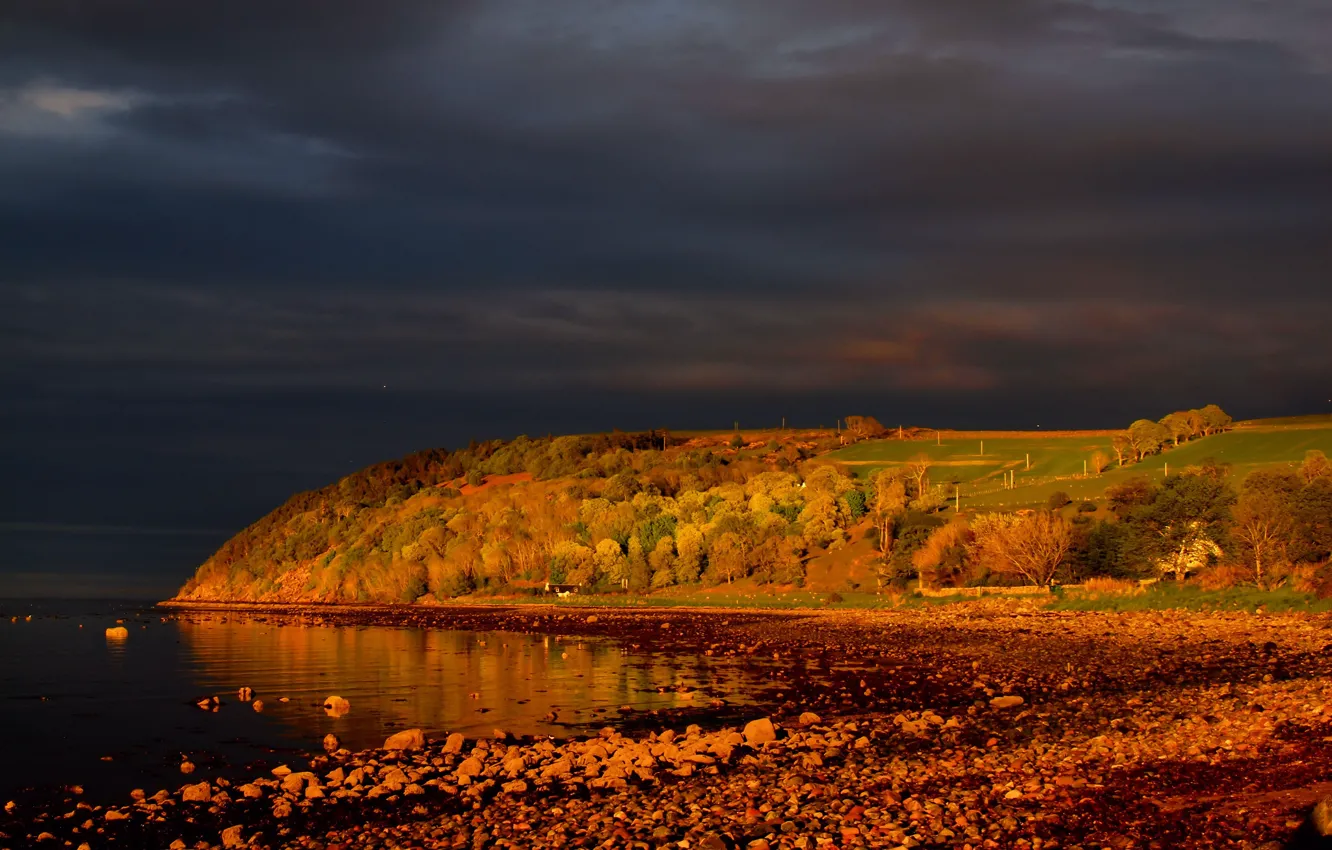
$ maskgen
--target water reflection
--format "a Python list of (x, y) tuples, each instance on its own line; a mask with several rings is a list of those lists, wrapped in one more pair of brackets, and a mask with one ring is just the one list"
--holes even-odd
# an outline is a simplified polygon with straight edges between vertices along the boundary
[[(332, 731), (349, 747), (377, 746), (396, 728), (419, 726), (435, 736), (458, 730), (470, 736), (489, 736), (498, 728), (512, 734), (569, 735), (581, 726), (608, 723), (624, 705), (639, 711), (705, 704), (715, 694), (733, 704), (744, 702), (745, 678), (735, 662), (696, 655), (630, 653), (615, 641), (500, 632), (436, 631), (398, 628), (289, 624), (229, 617), (180, 620), (178, 624), (190, 676), (204, 695), (221, 694), (224, 703), (242, 687), (253, 688), (254, 697), (264, 701), (264, 717), (280, 722), (298, 740), (316, 741)], [(345, 697), (350, 707), (341, 716), (323, 709), (329, 695)], [(689, 694), (675, 692), (683, 684)]]

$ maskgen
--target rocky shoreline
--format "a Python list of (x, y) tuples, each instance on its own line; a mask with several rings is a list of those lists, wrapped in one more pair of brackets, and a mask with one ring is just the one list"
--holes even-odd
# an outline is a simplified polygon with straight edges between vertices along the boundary
[(743, 656), (763, 654), (789, 660), (778, 699), (741, 724), (723, 712), (686, 724), (678, 717), (645, 719), (568, 740), (425, 738), (398, 732), (386, 748), (352, 753), (337, 747), (240, 784), (204, 775), (174, 791), (140, 792), (120, 806), (91, 806), (70, 789), (44, 802), (8, 806), (0, 819), (0, 847), (410, 847), (791, 847), (1116, 848), (1232, 847), (1271, 850), (1297, 840), (1306, 811), (1332, 787), (1332, 621), (1325, 617), (1183, 614), (1054, 614), (1012, 603), (980, 603), (919, 612), (736, 612), (543, 609), (272, 609), (264, 616), (617, 636), (629, 642)]

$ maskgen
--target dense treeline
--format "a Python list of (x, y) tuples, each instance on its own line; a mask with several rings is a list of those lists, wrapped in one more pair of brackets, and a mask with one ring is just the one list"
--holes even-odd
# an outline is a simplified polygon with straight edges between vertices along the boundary
[(1224, 431), (1232, 425), (1232, 418), (1217, 405), (1211, 404), (1202, 408), (1172, 412), (1156, 422), (1146, 419), (1135, 420), (1124, 432), (1112, 436), (1112, 448), (1116, 455), (1118, 465), (1140, 461), (1146, 457), (1178, 446), (1184, 442)]
[[(930, 461), (923, 456), (858, 482), (818, 455), (838, 445), (838, 436), (826, 432), (750, 441), (740, 434), (690, 438), (651, 431), (475, 443), (458, 451), (432, 450), (367, 468), (321, 490), (299, 494), (225, 544), (181, 591), (181, 597), (346, 601), (405, 601), (555, 584), (575, 584), (592, 591), (637, 591), (742, 580), (799, 586), (808, 560), (864, 538), (857, 555), (880, 587), (1071, 583), (1093, 576), (1177, 579), (1219, 569), (1266, 586), (1297, 572), (1307, 577), (1332, 556), (1332, 463), (1313, 451), (1299, 468), (1261, 469), (1234, 488), (1228, 469), (1211, 462), (1183, 469), (1159, 481), (1136, 477), (1107, 489), (1103, 506), (1055, 494), (1046, 510), (959, 516), (929, 479)], [(1230, 417), (1213, 406), (1169, 415), (1181, 441), (1227, 428)], [(1165, 446), (1172, 437), (1135, 443), (1133, 458)], [(858, 432), (882, 429), (869, 417), (846, 418)]]
[[(181, 596), (232, 598), (288, 597), (369, 601), (412, 600), (427, 594), (441, 599), (483, 588), (546, 582), (581, 584), (593, 589), (644, 589), (753, 576), (760, 580), (798, 585), (803, 575), (801, 563), (810, 548), (841, 545), (847, 528), (864, 514), (864, 498), (851, 479), (828, 466), (806, 468), (805, 460), (830, 446), (797, 439), (747, 445), (742, 439), (686, 440), (657, 432), (531, 439), (476, 444), (458, 452), (433, 451), (366, 469), (322, 490), (300, 494), (225, 544), (184, 588)], [(494, 486), (515, 475), (523, 481)]]
[(1212, 462), (1186, 468), (1156, 483), (1145, 477), (1133, 478), (1106, 490), (1106, 511), (1089, 502), (1074, 507), (1063, 494), (1054, 494), (1047, 510), (955, 517), (949, 523), (936, 516), (919, 516), (906, 522), (899, 533), (885, 537), (883, 579), (901, 583), (917, 576), (927, 586), (1077, 582), (1096, 576), (1130, 579), (1165, 578), (1177, 580), (1208, 573), (1228, 582), (1244, 581), (1268, 587), (1294, 576), (1322, 592), (1332, 593), (1332, 576), (1326, 566), (1332, 555), (1332, 466), (1321, 452), (1310, 451), (1300, 468), (1263, 469), (1248, 474), (1237, 491), (1230, 485), (1227, 468)]

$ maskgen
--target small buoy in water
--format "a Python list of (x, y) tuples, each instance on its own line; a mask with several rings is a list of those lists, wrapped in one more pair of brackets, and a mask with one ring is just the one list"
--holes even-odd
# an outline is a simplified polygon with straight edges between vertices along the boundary
[(262, 712), (264, 707), (264, 703), (260, 700), (253, 700), (252, 707), (254, 711), (258, 712)]
[(105, 633), (107, 638), (113, 640), (122, 640), (127, 639), (129, 633), (127, 629), (122, 626), (113, 627), (107, 628)]

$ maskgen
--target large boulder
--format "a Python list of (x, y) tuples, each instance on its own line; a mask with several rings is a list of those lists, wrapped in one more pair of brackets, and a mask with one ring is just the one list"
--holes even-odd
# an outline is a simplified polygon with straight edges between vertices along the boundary
[(446, 740), (443, 750), (444, 753), (460, 753), (465, 742), (464, 736), (460, 733), (455, 732), (449, 735)]
[(314, 773), (307, 771), (289, 773), (281, 779), (281, 785), (284, 791), (294, 794), (300, 794), (308, 784), (317, 784), (317, 778)]
[(421, 749), (426, 744), (422, 730), (418, 728), (400, 731), (388, 737), (385, 742), (383, 748), (387, 750), (410, 750)]
[(212, 792), (210, 784), (207, 781), (196, 784), (183, 786), (181, 790), (181, 799), (185, 802), (206, 802), (211, 800)]
[(474, 777), (480, 775), (484, 769), (483, 763), (474, 756), (461, 761), (456, 771), (457, 775), (462, 776)]
[(751, 746), (761, 745), (776, 740), (776, 729), (769, 718), (762, 718), (748, 722), (743, 731), (745, 743)]
[(333, 717), (342, 717), (350, 711), (350, 704), (347, 700), (340, 696), (334, 695), (329, 695), (325, 701), (323, 707), (327, 715)]

